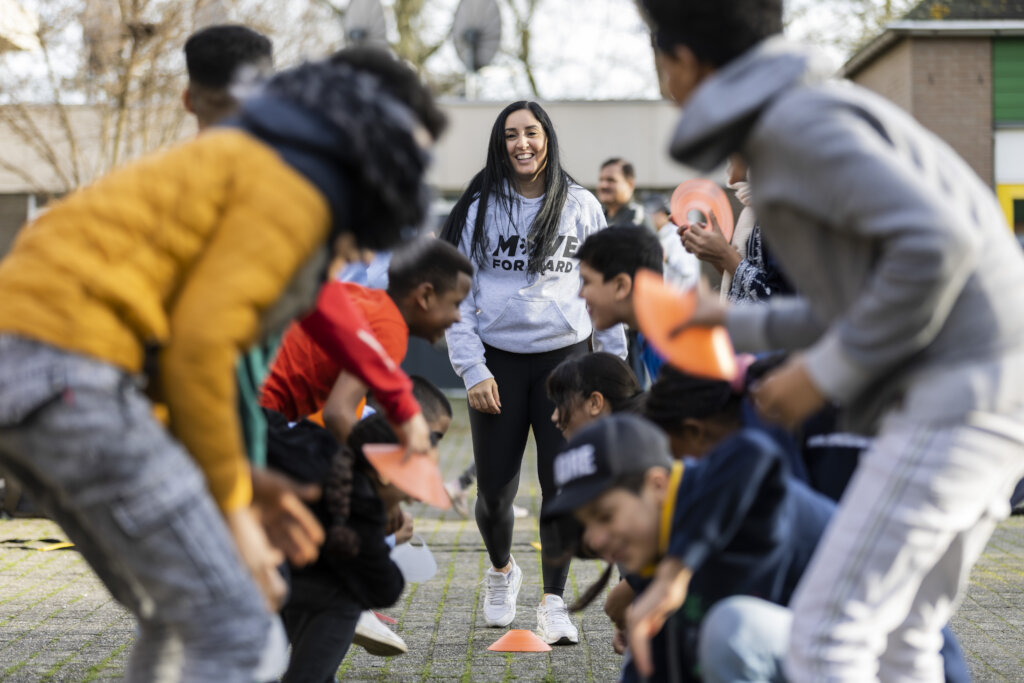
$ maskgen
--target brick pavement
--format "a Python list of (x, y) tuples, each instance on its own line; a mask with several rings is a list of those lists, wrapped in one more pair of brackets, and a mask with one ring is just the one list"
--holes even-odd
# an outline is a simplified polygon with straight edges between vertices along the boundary
[[(620, 659), (610, 650), (611, 627), (596, 604), (579, 616), (582, 644), (537, 654), (498, 654), (486, 649), (504, 630), (485, 628), (479, 609), (481, 582), (487, 564), (475, 522), (415, 505), (417, 531), (433, 549), (440, 569), (432, 581), (410, 586), (396, 606), (383, 611), (398, 620), (398, 631), (411, 648), (408, 655), (389, 659), (373, 658), (356, 646), (341, 667), (339, 678), (346, 681), (614, 681)], [(59, 529), (47, 520), (11, 520), (0, 522), (0, 681), (114, 681), (122, 674), (133, 634), (133, 621), (109, 596), (74, 550), (41, 550), (64, 538)], [(997, 531), (972, 576), (970, 590), (952, 625), (962, 641), (976, 681), (1024, 681), (1024, 518), (1010, 518)], [(531, 517), (517, 521), (513, 552), (524, 569), (525, 578), (514, 628), (534, 628), (534, 610), (541, 593), (539, 555), (529, 544), (538, 540), (535, 517), (540, 503), (532, 454), (528, 455), (518, 502), (531, 510)], [(447, 474), (454, 475), (472, 459), (463, 403), (456, 401), (457, 417), (451, 431), (442, 443), (443, 466)], [(569, 595), (578, 595), (602, 570), (597, 562), (575, 562), (570, 576)]]

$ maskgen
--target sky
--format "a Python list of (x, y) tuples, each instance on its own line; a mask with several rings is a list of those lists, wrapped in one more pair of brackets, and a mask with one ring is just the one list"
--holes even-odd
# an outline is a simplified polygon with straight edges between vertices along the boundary
[[(657, 99), (659, 93), (648, 34), (633, 0), (541, 0), (531, 25), (533, 58), (540, 99)], [(287, 66), (302, 58), (314, 58), (339, 45), (343, 31), (336, 17), (322, 6), (322, 0), (290, 0), (280, 5), (291, 17), (279, 17), (280, 35), (274, 35), (278, 66)], [(523, 68), (510, 54), (518, 39), (511, 16), (507, 11), (503, 12), (503, 52), (472, 79), (477, 99), (504, 101), (532, 96)], [(808, 7), (789, 27), (789, 33), (796, 38), (842, 30), (842, 18), (827, 8), (836, 4), (813, 0), (789, 0), (796, 5)], [(435, 41), (448, 33), (459, 0), (425, 0), (424, 35)], [(442, 72), (464, 72), (450, 39), (428, 63), (427, 68)], [(42, 67), (33, 56), (7, 56), (8, 66), (34, 73)], [(251, 4), (266, 7), (274, 4), (265, 0), (219, 0), (226, 6)], [(32, 9), (52, 0), (19, 0), (24, 7)], [(832, 49), (831, 56), (836, 68), (842, 64), (843, 55)], [(332, 0), (340, 8), (351, 0)], [(381, 0), (386, 10), (394, 0)], [(184, 2), (193, 0), (155, 0), (159, 2)], [(76, 0), (62, 0), (73, 7)], [(312, 7), (309, 13), (299, 7)], [(514, 0), (522, 6), (526, 0)]]
[[(544, 99), (652, 99), (660, 97), (648, 33), (632, 0), (540, 0), (540, 8), (531, 27), (539, 92)], [(529, 94), (529, 88), (521, 67), (511, 57), (499, 55), (493, 64), (481, 70), (477, 78), (478, 96), (482, 99), (505, 100)], [(820, 0), (814, 0), (809, 9), (789, 24), (788, 33), (795, 39), (804, 39), (809, 35), (826, 35), (842, 28), (842, 22)], [(445, 68), (457, 68), (458, 63), (454, 48), (447, 46), (434, 59)], [(514, 38), (511, 22), (506, 18), (503, 26), (505, 44), (510, 47)], [(843, 55), (834, 49), (824, 48), (837, 69), (843, 63)], [(438, 21), (443, 22), (445, 0), (433, 0), (437, 5)], [(449, 2), (452, 8), (458, 3)]]

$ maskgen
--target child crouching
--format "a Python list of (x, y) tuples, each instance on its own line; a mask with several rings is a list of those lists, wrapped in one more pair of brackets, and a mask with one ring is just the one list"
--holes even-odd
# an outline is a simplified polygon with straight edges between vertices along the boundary
[(307, 568), (293, 569), (291, 595), (281, 613), (292, 648), (291, 664), (282, 681), (288, 683), (332, 681), (351, 644), (360, 614), (366, 609), (390, 606), (397, 601), (405, 585), (398, 567), (390, 560), (390, 547), (384, 539), (392, 530), (388, 521), (401, 519), (400, 503), (409, 498), (392, 485), (383, 483), (361, 451), (367, 443), (398, 443), (398, 439), (382, 414), (374, 414), (354, 426), (346, 448), (340, 448), (328, 431), (305, 420), (289, 430), (283, 416), (267, 411), (270, 424), (269, 465), (303, 482), (320, 483), (324, 489), (322, 499), (312, 507), (326, 530), (326, 540), (317, 563)]
[[(772, 440), (754, 430), (743, 430), (721, 443), (700, 461), (673, 462), (665, 435), (645, 419), (620, 413), (605, 417), (579, 430), (555, 461), (554, 470), (559, 493), (542, 511), (542, 517), (552, 518), (571, 513), (585, 526), (583, 540), (587, 547), (623, 570), (638, 596), (627, 613), (632, 659), (625, 664), (623, 679), (638, 680), (638, 670), (656, 680), (692, 681), (703, 680), (697, 664), (700, 630), (706, 614), (719, 600), (738, 595), (756, 596), (781, 606), (787, 604), (831, 514), (832, 503), (787, 475), (779, 449)], [(670, 607), (651, 616), (650, 604)], [(650, 615), (636, 624), (632, 614)]]

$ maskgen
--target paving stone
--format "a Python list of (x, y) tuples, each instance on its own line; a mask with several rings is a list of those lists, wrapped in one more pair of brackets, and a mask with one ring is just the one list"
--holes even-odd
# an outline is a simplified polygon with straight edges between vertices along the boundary
[[(536, 654), (496, 654), (485, 649), (507, 630), (486, 628), (479, 604), (488, 561), (474, 521), (461, 519), (454, 511), (439, 511), (415, 504), (416, 532), (426, 539), (438, 560), (438, 576), (427, 582), (408, 587), (396, 605), (382, 611), (400, 622), (397, 630), (410, 647), (410, 654), (389, 660), (372, 656), (354, 646), (338, 674), (343, 681), (596, 681), (615, 681), (621, 660), (611, 649), (612, 628), (597, 603), (574, 617), (580, 627), (582, 644)], [(75, 551), (38, 551), (52, 540), (65, 538), (57, 526), (46, 520), (0, 520), (0, 682), (59, 681), (116, 681), (122, 677), (135, 630), (131, 617), (114, 601)], [(999, 526), (973, 573), (968, 590), (951, 626), (961, 639), (975, 681), (1024, 681), (1024, 518), (1013, 517)], [(525, 572), (514, 628), (535, 629), (535, 609), (541, 595), (540, 554), (529, 545), (538, 539), (536, 514), (540, 503), (532, 445), (525, 460), (517, 504), (528, 507), (532, 516), (516, 521), (512, 552)], [(464, 403), (455, 401), (456, 419), (442, 446), (442, 467), (447, 478), (456, 475), (473, 460)], [(574, 561), (565, 598), (570, 602), (599, 577), (604, 565), (593, 561)]]

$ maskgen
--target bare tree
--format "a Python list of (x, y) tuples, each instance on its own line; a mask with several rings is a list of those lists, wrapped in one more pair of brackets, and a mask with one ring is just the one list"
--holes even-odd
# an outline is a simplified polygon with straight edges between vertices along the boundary
[[(394, 0), (391, 8), (396, 34), (396, 38), (388, 43), (398, 56), (410, 62), (425, 77), (429, 79), (432, 75), (427, 72), (426, 63), (444, 44), (450, 37), (450, 31), (435, 39), (426, 38), (433, 32), (424, 29), (427, 7), (437, 8), (435, 0)], [(343, 3), (339, 0), (316, 0), (321, 4), (331, 9), (343, 23), (348, 3)]]
[(0, 57), (0, 90), (7, 100), (0, 109), (0, 135), (11, 135), (35, 155), (36, 159), (0, 159), (2, 165), (39, 190), (65, 192), (87, 182), (120, 163), (181, 136), (184, 116), (179, 103), (184, 80), (181, 46), (192, 27), (187, 4), (165, 0), (55, 0), (40, 4), (37, 54)]
[(511, 54), (522, 67), (533, 96), (537, 98), (541, 97), (537, 83), (531, 46), (531, 27), (540, 0), (502, 0), (502, 4), (506, 6), (514, 21), (513, 27), (516, 47)]
[(904, 16), (920, 0), (793, 0), (788, 4), (787, 25), (799, 26), (803, 29), (800, 37), (808, 41), (837, 50), (845, 56), (849, 56), (880, 33), (887, 24)]
[(119, 164), (187, 136), (192, 126), (180, 102), (186, 79), (182, 48), (190, 33), (205, 24), (232, 21), (248, 25), (273, 37), (286, 64), (309, 54), (319, 56), (327, 50), (330, 40), (319, 30), (324, 12), (313, 3), (290, 0), (48, 0), (36, 3), (39, 16), (38, 50), (30, 54), (0, 54), (0, 139), (15, 139), (19, 152), (0, 155), (0, 166), (40, 193), (63, 193), (93, 180)]

